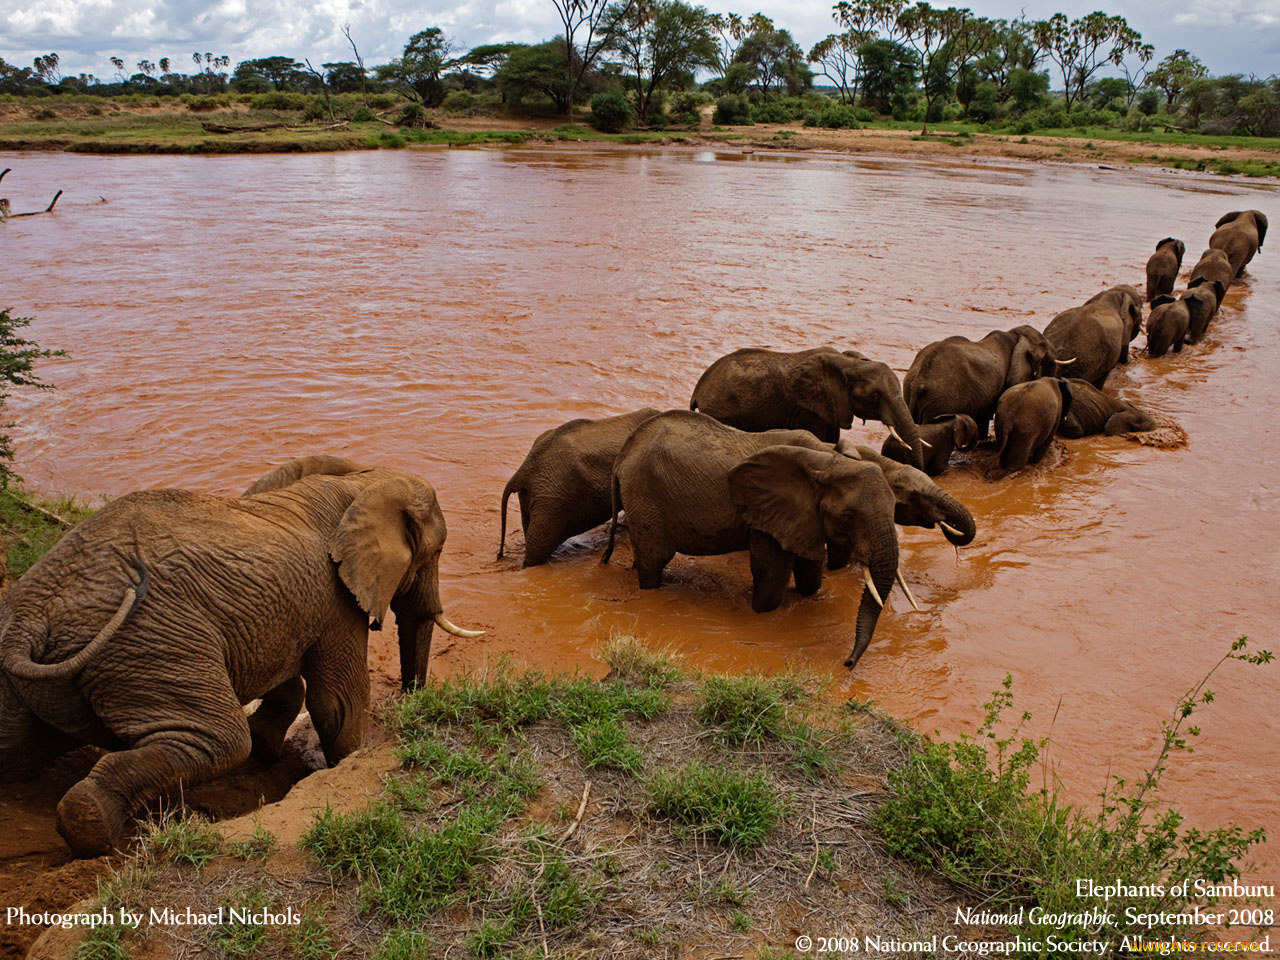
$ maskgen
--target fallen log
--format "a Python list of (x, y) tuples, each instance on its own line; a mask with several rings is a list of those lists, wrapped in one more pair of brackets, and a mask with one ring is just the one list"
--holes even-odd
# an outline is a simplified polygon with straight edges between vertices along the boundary
[(206, 132), (218, 134), (227, 134), (243, 132), (252, 132), (287, 127), (284, 122), (270, 122), (233, 126), (204, 121), (200, 124)]
[(14, 213), (8, 215), (9, 219), (36, 215), (44, 213), (49, 213), (53, 211), (55, 205), (62, 194), (63, 190), (59, 189), (47, 207), (43, 210)]

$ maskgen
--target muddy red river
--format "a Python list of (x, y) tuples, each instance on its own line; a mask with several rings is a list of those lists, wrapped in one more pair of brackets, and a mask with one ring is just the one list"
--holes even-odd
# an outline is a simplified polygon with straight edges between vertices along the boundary
[[(1280, 428), (1280, 258), (1267, 248), (1229, 294), (1204, 343), (1155, 361), (1139, 350), (1107, 387), (1181, 426), (1188, 442), (1169, 450), (1111, 437), (1062, 442), (1043, 464), (995, 483), (963, 465), (939, 478), (977, 517), (979, 536), (958, 552), (933, 531), (903, 531), (903, 568), (923, 611), (915, 614), (896, 593), (855, 676), (844, 672), (861, 584), (855, 573), (835, 573), (814, 599), (791, 594), (776, 613), (753, 615), (746, 556), (675, 559), (662, 590), (639, 592), (625, 547), (602, 568), (600, 530), (569, 543), (546, 566), (523, 571), (517, 507), (506, 560), (496, 561), (499, 492), (539, 432), (566, 420), (652, 406), (683, 409), (702, 369), (738, 346), (856, 348), (904, 373), (920, 346), (945, 336), (1035, 324), (1117, 282), (1142, 283), (1145, 260), (1163, 236), (1183, 238), (1189, 269), (1224, 211), (1253, 208), (1280, 215), (1278, 186), (1173, 172), (895, 158), (592, 149), (567, 146), (221, 158), (0, 155), (14, 210), (38, 209), (64, 187), (56, 213), (0, 225), (0, 302), (34, 318), (32, 336), (71, 355), (40, 367), (56, 391), (12, 398), (19, 471), (38, 492), (110, 496), (149, 486), (180, 486), (233, 495), (279, 461), (322, 452), (412, 469), (435, 483), (449, 523), (442, 587), (451, 619), (489, 632), (481, 641), (438, 639), (432, 670), (444, 674), (504, 653), (549, 669), (599, 669), (591, 654), (614, 631), (678, 647), (699, 667), (776, 670), (790, 661), (838, 673), (838, 695), (868, 697), (926, 732), (971, 730), (1007, 671), (1032, 735), (1052, 734), (1054, 767), (1072, 798), (1090, 805), (1111, 774), (1133, 778), (1153, 761), (1163, 717), (1240, 635), (1273, 649), (1280, 615)], [(1228, 663), (1214, 680), (1195, 755), (1175, 760), (1163, 795), (1199, 825), (1280, 826), (1280, 668)], [(394, 664), (387, 634), (376, 640), (375, 665), (389, 690)], [(1261, 879), (1279, 881), (1274, 844), (1255, 858)], [(850, 432), (878, 444), (885, 430), (874, 422)]]

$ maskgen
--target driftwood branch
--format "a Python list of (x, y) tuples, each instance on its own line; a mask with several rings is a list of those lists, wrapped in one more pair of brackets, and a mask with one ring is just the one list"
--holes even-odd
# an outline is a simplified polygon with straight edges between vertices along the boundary
[(585, 781), (581, 801), (574, 819), (560, 839), (561, 844), (570, 839), (582, 821), (586, 808), (591, 787), (590, 781)]
[(217, 134), (232, 134), (246, 132), (255, 132), (273, 129), (285, 129), (291, 131), (323, 131), (346, 128), (348, 123), (344, 120), (321, 126), (308, 124), (300, 125), (291, 125), (281, 122), (260, 123), (232, 126), (203, 121), (201, 125), (206, 132)]
[(44, 210), (19, 213), (9, 215), (9, 219), (20, 217), (30, 216), (52, 212), (58, 200), (64, 191), (59, 189), (49, 204)]
[(73, 525), (71, 521), (42, 507), (35, 503), (22, 497), (13, 498), (22, 508), (34, 513), (38, 514), (64, 528), (69, 528)]

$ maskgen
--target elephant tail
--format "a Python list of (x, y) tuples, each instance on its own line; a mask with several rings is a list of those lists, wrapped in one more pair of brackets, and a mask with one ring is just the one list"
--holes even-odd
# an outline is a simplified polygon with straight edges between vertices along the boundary
[(619, 515), (621, 508), (619, 478), (615, 467), (611, 477), (611, 519), (607, 544), (601, 559), (601, 564), (608, 564), (612, 554), (614, 547)]
[(10, 675), (29, 680), (61, 680), (75, 676), (102, 650), (126, 619), (141, 603), (145, 597), (149, 583), (149, 574), (145, 567), (138, 564), (139, 582), (128, 587), (117, 611), (95, 637), (78, 652), (62, 662), (46, 664), (36, 662), (31, 659), (30, 650), (12, 646), (4, 652), (3, 669)]
[(510, 495), (518, 491), (520, 486), (520, 470), (507, 482), (503, 492), (501, 502), (500, 544), (496, 559), (504, 559), (505, 537), (507, 522), (507, 509)]

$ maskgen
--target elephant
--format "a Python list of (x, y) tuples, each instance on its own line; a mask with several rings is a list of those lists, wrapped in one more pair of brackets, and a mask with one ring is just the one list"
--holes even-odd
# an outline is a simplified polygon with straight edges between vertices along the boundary
[[(949, 463), (950, 455), (954, 450), (965, 451), (973, 450), (978, 441), (978, 427), (973, 418), (966, 414), (952, 414), (939, 417), (930, 423), (918, 425), (918, 433), (927, 450), (923, 469), (928, 476), (935, 476), (945, 471)], [(890, 435), (882, 444), (880, 454), (899, 463), (910, 464), (912, 450)]]
[(1146, 300), (1150, 302), (1163, 295), (1168, 295), (1173, 291), (1185, 252), (1185, 243), (1175, 238), (1165, 238), (1157, 244), (1156, 251), (1149, 259), (1146, 266)]
[(1202, 338), (1212, 317), (1217, 311), (1216, 287), (1220, 285), (1220, 281), (1215, 281), (1213, 287), (1203, 284), (1184, 292), (1180, 298), (1162, 296), (1152, 302), (1152, 310), (1147, 321), (1147, 352), (1150, 357), (1162, 357), (1171, 349), (1176, 353), (1181, 352), (1184, 342), (1195, 342)]
[(923, 453), (916, 427), (904, 401), (901, 384), (892, 369), (853, 350), (839, 352), (829, 346), (791, 353), (755, 348), (740, 349), (715, 361), (699, 378), (688, 406), (740, 430), (806, 429), (828, 444), (838, 441), (841, 428), (851, 428), (854, 417), (880, 420), (913, 451), (913, 464), (922, 465)]
[(1216, 297), (1219, 307), (1234, 278), (1234, 272), (1229, 258), (1223, 250), (1210, 248), (1204, 251), (1192, 270), (1188, 283), (1189, 289), (1205, 284), (1215, 285)]
[[(134, 810), (169, 789), (217, 777), (256, 753), (278, 757), (287, 729), (305, 701), (328, 763), (333, 765), (364, 743), (370, 690), (366, 654), (368, 629), (393, 609), (399, 622), (402, 683), (425, 680), (433, 624), (468, 637), (443, 616), (437, 573), (447, 527), (430, 483), (398, 470), (371, 468), (335, 457), (312, 457), (287, 463), (263, 477), (241, 498), (225, 498), (175, 489), (146, 490), (121, 496), (73, 528), (15, 583), (0, 603), (0, 773), (17, 780), (36, 774), (41, 764), (82, 742), (110, 750), (57, 806), (57, 828), (77, 857), (104, 855), (116, 846)], [(261, 698), (257, 712), (247, 718), (242, 706)]]
[(1058, 355), (1069, 354), (1073, 359), (1062, 364), (1060, 372), (1063, 376), (1083, 378), (1101, 389), (1113, 368), (1119, 363), (1127, 363), (1130, 342), (1137, 336), (1142, 323), (1141, 294), (1131, 285), (1117, 285), (1094, 296), (1080, 306), (1064, 311), (1053, 318), (1044, 330), (1044, 335)]
[(1128, 432), (1143, 432), (1155, 429), (1157, 425), (1154, 419), (1131, 402), (1108, 395), (1087, 382), (1077, 378), (1067, 380), (1072, 399), (1068, 412), (1064, 415), (1058, 428), (1058, 435), (1073, 439), (1096, 434), (1112, 436)]
[(1039, 380), (1013, 386), (1000, 399), (995, 416), (995, 428), (1000, 468), (1008, 472), (1021, 470), (1029, 463), (1039, 462), (1049, 447), (1064, 418), (1071, 410), (1073, 396), (1067, 380), (1062, 378)]
[(630, 413), (596, 420), (576, 419), (540, 434), (525, 459), (504, 488), (501, 503), (501, 536), (497, 559), (504, 557), (508, 497), (517, 493), (525, 539), (524, 568), (543, 564), (562, 542), (610, 520), (610, 478), (615, 457), (628, 436), (641, 423), (660, 412), (650, 407)]
[[(898, 525), (923, 527), (929, 529), (939, 526), (947, 540), (955, 546), (965, 546), (972, 542), (976, 534), (976, 524), (970, 512), (929, 478), (925, 472), (886, 457), (867, 446), (850, 444), (842, 440), (836, 451), (878, 465), (894, 493), (895, 499), (894, 519)], [(838, 556), (839, 544), (829, 545), (829, 568), (838, 569), (839, 561), (831, 561), (831, 557)]]
[(612, 479), (613, 516), (602, 564), (611, 558), (621, 510), (625, 509), (640, 589), (660, 587), (665, 567), (676, 553), (698, 556), (749, 550), (753, 586), (752, 607), (757, 613), (777, 609), (789, 578), (803, 596), (813, 595), (820, 587), (827, 543), (847, 545), (850, 557), (862, 567), (865, 584), (857, 616), (854, 645), (845, 666), (854, 667), (871, 641), (883, 601), (898, 576), (898, 543), (894, 524), (895, 496), (883, 472), (874, 464), (846, 457), (805, 430), (741, 431), (698, 412), (670, 411), (647, 420), (629, 436), (615, 463)]
[(1217, 221), (1209, 242), (1209, 248), (1223, 250), (1227, 255), (1232, 268), (1232, 278), (1242, 276), (1246, 266), (1261, 249), (1265, 240), (1268, 223), (1266, 216), (1257, 210), (1229, 212)]
[(1006, 331), (992, 331), (976, 343), (962, 336), (953, 336), (926, 346), (917, 355), (903, 381), (904, 396), (915, 423), (926, 424), (950, 414), (966, 414), (976, 422), (979, 440), (984, 440), (999, 397), (1009, 386), (1056, 373), (1060, 365), (1058, 356), (1042, 332), (1025, 325)]

